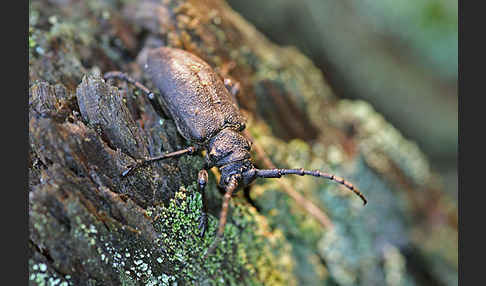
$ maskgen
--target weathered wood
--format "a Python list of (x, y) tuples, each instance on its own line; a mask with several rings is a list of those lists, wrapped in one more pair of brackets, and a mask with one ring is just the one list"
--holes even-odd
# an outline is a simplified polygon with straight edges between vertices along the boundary
[[(440, 257), (443, 267), (453, 267), (457, 213), (439, 189), (436, 178), (416, 145), (407, 141), (365, 103), (337, 100), (315, 66), (296, 50), (274, 46), (221, 1), (142, 1), (112, 6), (112, 1), (88, 5), (82, 0), (50, 3), (31, 2), (29, 45), (29, 140), (30, 144), (29, 193), (29, 269), (31, 285), (53, 284), (66, 285), (170, 285), (174, 282), (190, 285), (231, 284), (316, 285), (331, 281), (340, 285), (383, 284), (391, 270), (405, 281), (420, 279), (400, 263), (407, 258), (406, 249), (418, 258), (431, 251)], [(143, 156), (152, 156), (186, 147), (186, 142), (178, 133), (172, 120), (156, 113), (147, 101), (131, 87), (118, 83), (118, 89), (101, 79), (100, 72), (119, 68), (140, 79), (152, 89), (153, 85), (140, 71), (148, 48), (161, 45), (184, 48), (208, 61), (220, 74), (239, 80), (242, 89), (237, 99), (249, 121), (249, 131), (278, 167), (323, 168), (350, 179), (368, 196), (369, 204), (363, 209), (360, 200), (339, 189), (338, 185), (310, 178), (291, 178), (286, 182), (325, 210), (335, 226), (332, 230), (324, 229), (292, 201), (278, 191), (281, 187), (272, 180), (259, 180), (252, 187), (251, 196), (261, 209), (260, 213), (240, 196), (231, 201), (231, 210), (224, 240), (213, 256), (203, 262), (201, 257), (214, 238), (221, 201), (214, 174), (210, 173), (209, 194), (210, 227), (205, 238), (199, 239), (198, 220), (202, 200), (196, 189), (197, 173), (203, 165), (202, 158), (189, 156), (161, 161), (138, 169), (126, 178), (120, 176), (126, 166)], [(286, 104), (284, 110), (298, 110), (302, 118), (281, 125), (267, 118), (279, 118), (279, 109), (270, 109), (268, 94)], [(430, 236), (440, 231), (449, 235), (442, 239), (452, 248), (452, 253), (432, 248)], [(443, 282), (425, 263), (424, 268), (433, 280)], [(293, 130), (286, 134), (279, 133), (280, 126), (291, 126)], [(256, 163), (265, 161), (255, 156)], [(269, 106), (262, 113), (261, 106)]]

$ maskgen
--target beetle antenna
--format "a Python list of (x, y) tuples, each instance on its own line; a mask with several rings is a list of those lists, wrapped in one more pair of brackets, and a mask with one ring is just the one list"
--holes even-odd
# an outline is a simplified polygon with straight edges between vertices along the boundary
[(233, 176), (230, 181), (226, 187), (226, 191), (223, 199), (222, 208), (220, 213), (219, 224), (215, 240), (212, 243), (203, 257), (205, 260), (207, 256), (212, 253), (223, 238), (224, 230), (226, 224), (228, 211), (229, 207), (229, 202), (232, 196), (233, 191), (237, 188), (238, 184), (237, 179)]
[(256, 176), (264, 178), (279, 178), (285, 175), (298, 175), (302, 176), (307, 175), (324, 178), (334, 181), (343, 185), (347, 188), (352, 191), (357, 195), (363, 200), (364, 205), (366, 205), (367, 201), (365, 197), (354, 185), (342, 178), (334, 175), (322, 172), (318, 170), (311, 171), (307, 170), (300, 168), (302, 169), (256, 169)]
[[(279, 180), (278, 182), (282, 188), (282, 191), (292, 198), (296, 203), (317, 220), (323, 227), (331, 229), (333, 225), (331, 221), (327, 215), (318, 207), (311, 201), (302, 195), (298, 192), (290, 185), (285, 182), (285, 180)], [(260, 159), (265, 167), (269, 169), (275, 169), (276, 167), (266, 154), (260, 144), (254, 143), (252, 148)], [(255, 142), (254, 138), (248, 131), (244, 129), (243, 134), (252, 141)]]

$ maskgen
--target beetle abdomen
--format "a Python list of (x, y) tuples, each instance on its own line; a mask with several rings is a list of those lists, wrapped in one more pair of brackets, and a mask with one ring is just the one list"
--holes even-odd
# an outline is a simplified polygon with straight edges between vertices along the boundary
[(228, 127), (238, 130), (244, 130), (245, 120), (239, 111), (238, 107), (225, 87), (222, 81), (209, 65), (201, 59), (184, 50), (162, 47), (149, 52), (147, 59), (147, 68), (153, 82), (161, 92), (161, 100), (170, 114), (182, 136), (188, 140), (200, 143), (205, 142), (221, 130)]

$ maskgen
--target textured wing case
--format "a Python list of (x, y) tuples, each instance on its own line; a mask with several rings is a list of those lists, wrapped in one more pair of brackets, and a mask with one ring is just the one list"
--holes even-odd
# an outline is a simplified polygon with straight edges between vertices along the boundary
[(222, 81), (206, 62), (186, 51), (164, 47), (150, 51), (147, 60), (147, 68), (153, 82), (161, 92), (162, 103), (170, 114), (182, 136), (188, 140), (199, 143), (205, 142), (225, 127), (230, 127), (237, 130), (244, 130), (245, 120), (239, 111), (238, 107), (225, 87)]

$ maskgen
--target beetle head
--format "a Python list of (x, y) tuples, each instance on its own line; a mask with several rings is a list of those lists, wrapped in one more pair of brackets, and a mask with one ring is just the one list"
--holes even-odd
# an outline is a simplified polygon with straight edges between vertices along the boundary
[(254, 174), (248, 171), (255, 169), (254, 168), (250, 160), (250, 154), (251, 144), (249, 140), (244, 137), (240, 132), (227, 128), (221, 131), (209, 141), (206, 159), (208, 166), (215, 166), (219, 168), (221, 172), (220, 186), (224, 188), (228, 183), (232, 176), (238, 180), (239, 185), (248, 185), (254, 178)]
[(225, 128), (217, 134), (209, 141), (206, 159), (208, 166), (215, 166), (219, 168), (234, 162), (246, 160), (250, 158), (250, 142), (242, 135), (237, 131), (233, 130), (229, 128)]

